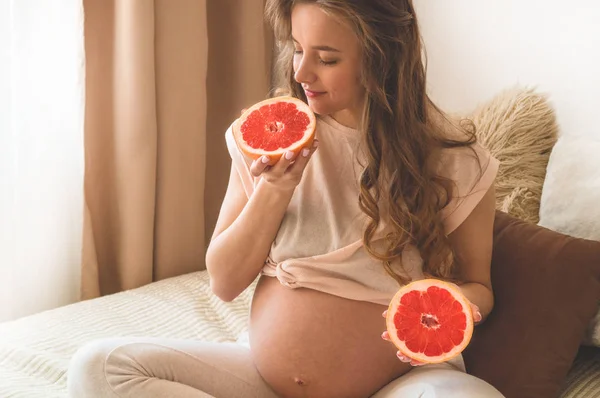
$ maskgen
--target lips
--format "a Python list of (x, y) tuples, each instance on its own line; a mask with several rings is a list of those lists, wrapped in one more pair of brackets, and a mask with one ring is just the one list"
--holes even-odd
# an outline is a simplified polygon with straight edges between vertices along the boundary
[(325, 94), (325, 92), (311, 91), (313, 90), (304, 89), (305, 93), (306, 93), (307, 97), (311, 97), (312, 98), (317, 97), (321, 95)]

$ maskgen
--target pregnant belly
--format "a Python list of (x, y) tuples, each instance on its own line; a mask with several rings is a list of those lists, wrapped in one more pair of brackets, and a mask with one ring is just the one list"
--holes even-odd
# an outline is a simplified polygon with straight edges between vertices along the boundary
[(254, 361), (258, 370), (267, 383), (282, 397), (341, 398), (366, 398), (391, 381), (410, 370), (410, 366), (399, 361), (395, 354), (397, 350), (392, 344), (381, 339), (381, 334), (385, 329), (385, 320), (381, 315), (385, 307), (372, 303), (350, 300), (308, 289), (290, 289), (281, 285), (277, 279), (263, 276), (257, 285), (252, 304), (250, 326), (250, 345)]

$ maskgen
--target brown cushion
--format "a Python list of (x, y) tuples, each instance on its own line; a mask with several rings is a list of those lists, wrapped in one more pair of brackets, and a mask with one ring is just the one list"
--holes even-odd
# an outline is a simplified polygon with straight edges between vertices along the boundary
[(463, 354), (468, 372), (492, 384), (508, 398), (523, 398), (556, 397), (574, 360), (588, 324), (595, 313), (600, 299), (600, 242), (574, 238), (550, 230), (497, 211), (494, 229), (494, 245), (492, 265), (492, 280), (495, 297), (495, 308), (483, 324), (477, 326), (471, 342)]

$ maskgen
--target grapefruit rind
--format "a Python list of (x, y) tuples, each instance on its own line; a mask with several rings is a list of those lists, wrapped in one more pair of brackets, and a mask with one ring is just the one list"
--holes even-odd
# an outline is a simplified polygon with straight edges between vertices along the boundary
[[(315, 137), (316, 123), (316, 119), (315, 115), (306, 103), (299, 99), (289, 96), (280, 96), (261, 101), (253, 105), (245, 111), (234, 124), (233, 129), (233, 135), (238, 147), (242, 153), (251, 159), (255, 160), (266, 154), (270, 159), (269, 165), (273, 165), (277, 163), (283, 154), (289, 151), (293, 151), (297, 156), (304, 147), (310, 148)], [(242, 125), (252, 113), (264, 106), (281, 102), (286, 102), (295, 104), (297, 109), (307, 115), (309, 119), (309, 123), (304, 132), (303, 137), (287, 147), (269, 151), (258, 148), (254, 148), (247, 144), (242, 136), (241, 129)]]
[[(402, 287), (394, 296), (389, 305), (386, 320), (386, 324), (389, 335), (392, 342), (404, 356), (408, 357), (425, 364), (432, 364), (445, 362), (459, 355), (467, 346), (471, 339), (474, 327), (472, 310), (469, 302), (459, 289), (455, 285), (436, 279), (422, 279), (410, 283)], [(442, 354), (438, 356), (428, 356), (421, 352), (415, 352), (407, 347), (404, 341), (399, 338), (396, 332), (396, 327), (394, 322), (394, 318), (402, 298), (407, 293), (413, 291), (425, 292), (431, 286), (436, 286), (442, 289), (449, 291), (455, 300), (462, 306), (462, 310), (466, 316), (466, 327), (464, 331), (463, 339), (461, 343), (455, 345), (451, 351)]]

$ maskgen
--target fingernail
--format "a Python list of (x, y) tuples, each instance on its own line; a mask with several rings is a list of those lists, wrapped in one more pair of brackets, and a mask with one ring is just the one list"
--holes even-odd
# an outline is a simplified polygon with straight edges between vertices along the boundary
[(292, 151), (287, 151), (285, 155), (285, 157), (287, 160), (291, 160), (293, 158), (294, 154)]
[(382, 314), (382, 317), (385, 317), (383, 318), (387, 317), (387, 312), (389, 311), (385, 310)]
[(313, 148), (316, 148), (318, 146), (318, 142), (319, 141), (315, 140), (313, 142)]
[(386, 331), (384, 331), (381, 336), (381, 338), (385, 340), (389, 340), (389, 333)]
[(262, 163), (265, 164), (269, 163), (270, 160), (269, 157), (265, 156), (263, 156), (261, 160)]
[(302, 152), (302, 156), (305, 157), (307, 157), (309, 155), (310, 151), (308, 148), (304, 148)]

